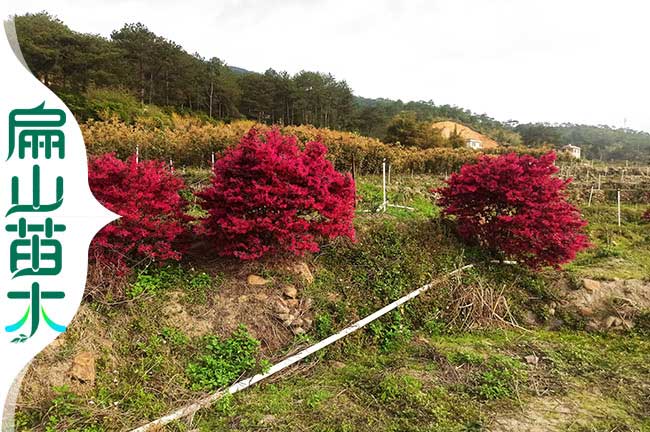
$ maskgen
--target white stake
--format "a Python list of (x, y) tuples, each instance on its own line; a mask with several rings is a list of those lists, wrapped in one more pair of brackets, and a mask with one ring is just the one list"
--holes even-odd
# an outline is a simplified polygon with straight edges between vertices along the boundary
[(174, 169), (173, 160), (171, 159), (169, 160), (170, 170), (173, 174), (174, 173)]
[(599, 174), (598, 177), (598, 189), (600, 192), (601, 188), (601, 174)]
[(383, 191), (383, 195), (382, 210), (385, 212), (387, 209), (387, 201), (386, 180), (386, 160), (385, 158), (383, 159), (382, 168), (383, 176), (382, 181)]
[(214, 168), (215, 162), (215, 155), (213, 151), (211, 154), (211, 163), (213, 168)]
[(136, 145), (136, 163), (139, 163), (139, 145)]
[(233, 394), (243, 390), (279, 372), (354, 332), (430, 289), (439, 282), (474, 266), (473, 264), (469, 264), (453, 271), (391, 303), (363, 319), (335, 334), (285, 359), (271, 367), (268, 371), (243, 380), (172, 413), (133, 430), (130, 432), (145, 432), (151, 430), (159, 430), (160, 427), (173, 421), (193, 414), (202, 408), (210, 406), (226, 394)]
[(621, 224), (621, 197), (620, 190), (618, 190), (617, 193), (617, 198), (618, 216), (618, 225), (620, 228)]
[(588, 203), (588, 207), (590, 207), (591, 206), (592, 198), (594, 190), (594, 187), (592, 186), (590, 191)]

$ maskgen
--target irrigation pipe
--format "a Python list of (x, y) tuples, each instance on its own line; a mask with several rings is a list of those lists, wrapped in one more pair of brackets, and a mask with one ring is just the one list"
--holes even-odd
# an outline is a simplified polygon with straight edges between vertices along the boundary
[(210, 406), (227, 394), (233, 394), (243, 390), (281, 371), (352, 333), (425, 292), (446, 278), (460, 273), (464, 270), (474, 267), (474, 264), (468, 264), (444, 275), (393, 302), (337, 333), (287, 358), (272, 366), (267, 372), (255, 375), (232, 385), (156, 420), (132, 430), (131, 432), (142, 432), (154, 430), (174, 421), (191, 415), (203, 408)]

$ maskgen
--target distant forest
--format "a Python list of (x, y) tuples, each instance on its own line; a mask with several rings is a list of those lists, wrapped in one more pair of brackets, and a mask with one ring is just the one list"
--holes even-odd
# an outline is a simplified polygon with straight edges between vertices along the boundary
[(435, 146), (441, 140), (426, 138), (431, 121), (446, 120), (457, 121), (491, 137), (504, 145), (549, 146), (559, 147), (571, 143), (582, 147), (585, 157), (602, 160), (650, 160), (650, 134), (627, 129), (571, 124), (520, 124), (516, 121), (500, 122), (488, 116), (450, 105), (437, 105), (432, 101), (405, 102), (386, 99), (371, 99), (355, 96), (346, 81), (337, 79), (329, 73), (302, 71), (294, 75), (269, 68), (265, 73), (252, 72), (229, 65), (219, 58), (206, 59), (196, 53), (190, 54), (177, 44), (150, 31), (141, 23), (127, 24), (111, 33), (110, 38), (73, 31), (58, 19), (45, 12), (15, 16), (17, 36), (25, 59), (35, 76), (59, 95), (81, 120), (94, 118), (102, 108), (93, 99), (93, 94), (126, 93), (141, 104), (154, 105), (168, 112), (191, 113), (218, 121), (246, 118), (269, 124), (297, 125), (304, 124), (355, 132), (394, 143), (401, 137), (400, 145)]

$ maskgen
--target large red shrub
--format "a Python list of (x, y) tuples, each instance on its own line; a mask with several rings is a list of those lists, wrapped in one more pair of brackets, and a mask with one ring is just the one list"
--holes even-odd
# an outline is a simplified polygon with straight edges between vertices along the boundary
[(454, 173), (447, 181), (447, 186), (436, 191), (442, 195), (438, 202), (444, 209), (444, 214), (456, 216), (458, 233), (465, 240), (478, 244), (503, 257), (513, 258), (533, 268), (549, 265), (558, 266), (574, 259), (577, 252), (589, 246), (589, 241), (583, 230), (587, 223), (576, 208), (566, 200), (564, 191), (570, 180), (562, 180), (553, 176), (558, 170), (554, 164), (556, 156), (552, 151), (537, 158), (526, 155), (507, 154), (498, 157), (482, 156), (476, 164), (462, 166), (460, 173)]
[(97, 235), (91, 245), (90, 255), (91, 259), (129, 265), (140, 260), (180, 260), (183, 248), (178, 244), (179, 236), (185, 231), (184, 226), (187, 219), (183, 212), (185, 201), (178, 192), (185, 187), (183, 180), (173, 175), (164, 163), (155, 161), (145, 161), (137, 162), (133, 156), (125, 162), (118, 159), (112, 154), (106, 154), (102, 156), (91, 158), (89, 162), (89, 183), (94, 196), (107, 208), (122, 217), (103, 228)]
[(245, 259), (256, 259), (268, 254), (279, 252), (288, 252), (299, 255), (306, 251), (314, 252), (320, 250), (317, 241), (322, 238), (332, 238), (343, 236), (354, 240), (354, 229), (352, 223), (354, 212), (354, 184), (351, 177), (337, 172), (329, 161), (325, 159), (326, 148), (320, 142), (308, 142), (303, 152), (298, 148), (295, 137), (283, 136), (276, 128), (262, 135), (252, 128), (236, 147), (227, 151), (215, 164), (211, 186), (199, 194), (204, 208), (209, 214), (202, 225), (203, 233), (210, 237), (220, 254)]

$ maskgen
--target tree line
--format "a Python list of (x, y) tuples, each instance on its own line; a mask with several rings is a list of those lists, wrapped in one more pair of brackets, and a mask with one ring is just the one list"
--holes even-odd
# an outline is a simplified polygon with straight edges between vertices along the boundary
[[(16, 31), (24, 58), (37, 78), (58, 94), (81, 120), (96, 117), (100, 112), (113, 110), (115, 101), (131, 98), (142, 106), (160, 107), (167, 112), (190, 113), (221, 121), (245, 118), (266, 124), (297, 125), (309, 124), (314, 126), (354, 132), (383, 140), (388, 143), (422, 148), (441, 147), (456, 147), (462, 145), (460, 137), (443, 138), (430, 126), (433, 121), (454, 120), (494, 139), (503, 145), (560, 146), (571, 143), (583, 147), (583, 156), (596, 159), (648, 159), (650, 152), (650, 134), (626, 129), (615, 129), (604, 126), (532, 124), (520, 124), (514, 120), (504, 122), (453, 105), (437, 105), (432, 101), (404, 101), (385, 99), (371, 99), (355, 96), (346, 81), (337, 79), (330, 73), (303, 71), (293, 75), (270, 68), (264, 73), (251, 72), (228, 65), (217, 57), (207, 59), (196, 53), (189, 53), (176, 43), (154, 33), (141, 23), (126, 24), (111, 33), (109, 38), (74, 31), (57, 18), (45, 12), (15, 16)], [(99, 103), (93, 98), (99, 94), (103, 95)]]
[(111, 87), (127, 90), (142, 103), (168, 107), (179, 112), (202, 112), (211, 118), (227, 120), (244, 117), (267, 123), (294, 124), (312, 124), (319, 127), (349, 129), (353, 106), (353, 93), (345, 81), (335, 79), (331, 74), (303, 71), (294, 75), (269, 69), (264, 73), (236, 73), (217, 57), (206, 59), (197, 53), (191, 54), (174, 42), (155, 34), (141, 23), (127, 24), (111, 33), (110, 38), (73, 31), (57, 18), (43, 12), (15, 17), (16, 30), (24, 58), (37, 78), (65, 99), (78, 99), (92, 89)]

